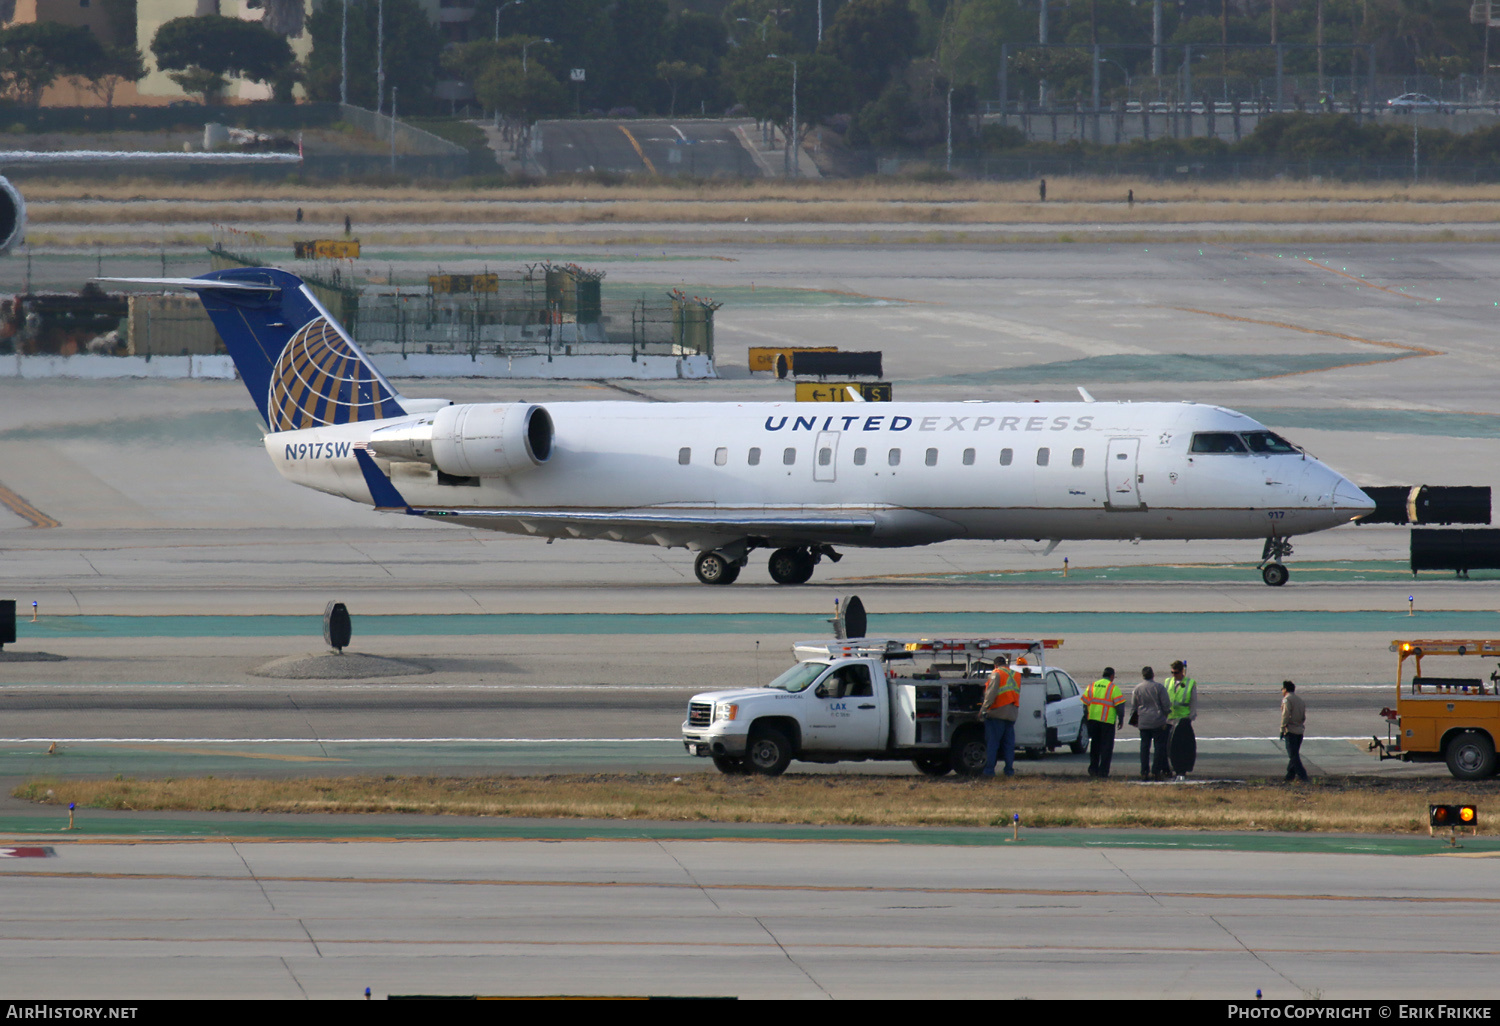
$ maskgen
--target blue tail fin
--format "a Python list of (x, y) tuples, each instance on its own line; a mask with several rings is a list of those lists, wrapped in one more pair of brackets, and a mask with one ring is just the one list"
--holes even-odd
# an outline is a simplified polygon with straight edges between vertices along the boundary
[(182, 282), (198, 294), (269, 428), (275, 432), (404, 416), (399, 394), (373, 365), (302, 280), (292, 273), (270, 268), (241, 268), (213, 272)]

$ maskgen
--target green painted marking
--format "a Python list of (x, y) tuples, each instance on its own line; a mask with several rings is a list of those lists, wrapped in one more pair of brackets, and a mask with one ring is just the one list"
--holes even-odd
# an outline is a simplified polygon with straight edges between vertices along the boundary
[[(1093, 612), (1029, 614), (982, 613), (872, 614), (869, 618), (870, 636), (1053, 636), (1074, 633), (1333, 633), (1366, 632), (1394, 636), (1419, 631), (1494, 631), (1500, 627), (1500, 615), (1490, 611), (1448, 610), (1420, 611), (1412, 617), (1402, 608), (1385, 611)], [(582, 634), (618, 635), (781, 634), (813, 638), (827, 635), (826, 618), (816, 614), (739, 613), (731, 614), (541, 614), (463, 614), (359, 615), (354, 620), (355, 638), (373, 636), (577, 635)], [(253, 615), (249, 616), (47, 616), (34, 623), (24, 619), (16, 625), (21, 639), (43, 640), (74, 637), (321, 637), (322, 622), (319, 616)]]
[(126, 418), (77, 424), (14, 428), (0, 432), (0, 440), (11, 441), (46, 440), (90, 440), (108, 439), (112, 444), (139, 443), (166, 445), (185, 445), (206, 442), (239, 444), (260, 449), (264, 426), (258, 415), (247, 406), (244, 410), (187, 413), (173, 416)]
[[(763, 840), (886, 843), (950, 846), (1008, 846), (1055, 848), (1120, 848), (1325, 854), (1434, 855), (1453, 851), (1441, 840), (1423, 836), (1211, 833), (1194, 831), (1023, 829), (1020, 842), (1012, 842), (1009, 824), (992, 828), (906, 828), (757, 825), (710, 823), (685, 824), (639, 821), (518, 821), (415, 817), (409, 822), (369, 821), (361, 817), (279, 817), (275, 816), (179, 818), (170, 814), (99, 815), (86, 809), (77, 812), (75, 833), (83, 836), (212, 838), (225, 837), (318, 841), (332, 838), (617, 840)], [(60, 834), (67, 825), (66, 809), (49, 808), (37, 814), (0, 816), (0, 835)], [(1500, 852), (1500, 837), (1463, 838), (1464, 852)]]
[[(944, 572), (887, 576), (872, 575), (863, 581), (961, 581), (967, 583), (1018, 583), (1090, 584), (1102, 581), (1196, 583), (1243, 583), (1258, 577), (1258, 563), (1159, 564), (1071, 567), (1065, 578), (1062, 569)], [(1319, 563), (1297, 562), (1291, 566), (1296, 581), (1348, 582), (1367, 581), (1411, 583), (1412, 575), (1408, 562), (1394, 561), (1332, 561)], [(1476, 571), (1471, 573), (1471, 580), (1500, 580), (1500, 571)], [(1427, 574), (1427, 579), (1436, 579), (1439, 575)], [(1441, 577), (1448, 579), (1452, 574), (1444, 572)]]
[(1224, 381), (1253, 379), (1323, 370), (1353, 364), (1373, 364), (1408, 358), (1408, 353), (1344, 352), (1220, 355), (1180, 354), (1115, 354), (951, 376), (919, 379), (923, 383), (979, 384), (1040, 383), (1063, 382), (1072, 384), (1117, 383), (1152, 381)]

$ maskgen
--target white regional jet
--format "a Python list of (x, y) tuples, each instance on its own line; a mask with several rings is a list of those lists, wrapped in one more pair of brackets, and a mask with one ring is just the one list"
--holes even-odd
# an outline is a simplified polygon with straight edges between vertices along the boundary
[(1290, 537), (1353, 521), (1373, 510), (1374, 501), (1344, 477), (1242, 413), (1196, 403), (774, 403), (502, 402), (459, 404), (400, 396), (299, 278), (282, 270), (257, 268), (220, 271), (189, 279), (116, 279), (196, 289), (269, 428), (263, 444), (280, 473), (295, 483), (389, 511), (467, 526), (554, 538), (599, 538), (695, 550), (697, 577), (705, 584), (731, 584), (755, 548), (772, 548), (768, 572), (778, 584), (804, 583), (822, 558), (839, 560), (839, 547), (903, 547), (957, 539), (1194, 539), (1263, 539), (1262, 572), (1266, 584), (1283, 585)]

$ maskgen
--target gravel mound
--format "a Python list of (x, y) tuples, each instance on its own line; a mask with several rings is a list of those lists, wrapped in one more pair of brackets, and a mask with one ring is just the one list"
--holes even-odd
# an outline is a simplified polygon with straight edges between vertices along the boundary
[(50, 662), (65, 661), (66, 657), (60, 655), (44, 652), (14, 651), (0, 649), (0, 663), (43, 662)]
[(427, 674), (431, 669), (421, 664), (396, 659), (349, 652), (343, 654), (324, 652), (283, 657), (263, 664), (251, 671), (252, 676), (298, 680), (346, 680)]

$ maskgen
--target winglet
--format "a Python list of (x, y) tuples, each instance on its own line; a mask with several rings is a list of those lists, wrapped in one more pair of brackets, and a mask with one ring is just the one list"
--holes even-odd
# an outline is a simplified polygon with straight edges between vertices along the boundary
[(411, 507), (394, 486), (391, 481), (378, 467), (366, 449), (355, 447), (353, 452), (370, 492), (376, 510), (398, 510), (411, 512)]

